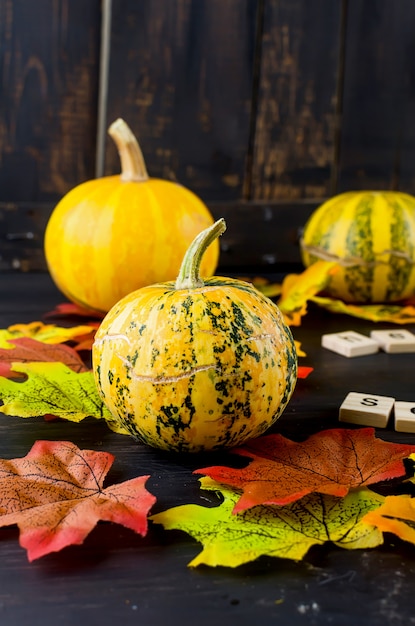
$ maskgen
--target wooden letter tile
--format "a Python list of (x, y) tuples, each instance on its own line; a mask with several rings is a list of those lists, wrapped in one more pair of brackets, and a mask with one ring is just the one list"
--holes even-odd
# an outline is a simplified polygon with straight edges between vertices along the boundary
[(339, 414), (339, 421), (343, 422), (347, 422), (364, 426), (368, 426), (382, 428), (386, 427), (394, 405), (395, 399), (390, 397), (354, 392), (350, 392), (345, 399), (340, 407)]
[(395, 430), (399, 432), (415, 433), (415, 402), (411, 402), (397, 401), (394, 408)]
[(378, 342), (383, 351), (390, 353), (402, 353), (415, 352), (415, 335), (407, 330), (405, 329), (393, 329), (389, 330), (375, 330), (371, 332), (371, 338)]
[(372, 354), (379, 351), (379, 344), (373, 339), (357, 332), (352, 330), (347, 331), (322, 335), (321, 345), (325, 348), (342, 355), (346, 357), (354, 357)]

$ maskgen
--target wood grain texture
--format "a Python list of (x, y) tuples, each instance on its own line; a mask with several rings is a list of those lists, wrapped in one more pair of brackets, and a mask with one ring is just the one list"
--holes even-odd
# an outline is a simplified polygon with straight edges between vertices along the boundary
[(43, 247), (44, 234), (49, 216), (53, 208), (53, 204), (24, 202), (12, 202), (6, 203), (0, 202), (0, 271), (11, 271), (20, 272), (43, 271), (47, 270)]
[[(197, 193), (206, 201), (218, 200), (225, 201), (241, 197), (249, 139), (252, 91), (254, 46), (257, 0), (149, 0), (137, 2), (118, 0), (113, 6), (108, 109), (108, 124), (118, 117), (123, 117), (136, 133), (144, 153), (150, 175), (178, 181)], [(120, 167), (114, 146), (108, 141), (105, 172), (117, 173)]]
[[(296, 237), (313, 207), (324, 198), (348, 189), (389, 188), (415, 193), (415, 126), (412, 121), (415, 104), (415, 2), (408, 0), (204, 0), (121, 0), (113, 1), (108, 99), (108, 124), (120, 116), (126, 118), (141, 142), (150, 175), (181, 182), (203, 198), (217, 217), (224, 215), (229, 222), (221, 262), (225, 269), (286, 267), (300, 262)], [(71, 188), (95, 175), (101, 0), (0, 0), (0, 79), (3, 87), (0, 102), (0, 270), (44, 270), (43, 231), (54, 203)], [(107, 137), (105, 174), (119, 173), (119, 159), (113, 142)]]
[(301, 202), (263, 202), (231, 203), (225, 204), (215, 203), (210, 206), (213, 216), (217, 219), (224, 217), (227, 224), (227, 229), (220, 241), (221, 249), (218, 271), (238, 273), (248, 271), (259, 273), (290, 271), (300, 271), (303, 267), (300, 256), (299, 240), (301, 231), (312, 212), (317, 206), (317, 201)]
[(37, 0), (33, 3), (22, 0), (0, 0), (0, 66), (2, 90), (0, 109), (0, 201), (34, 201), (56, 200), (73, 186), (92, 176), (94, 169), (97, 81), (97, 70), (99, 59), (100, 0)]
[(331, 174), (335, 153), (337, 89), (339, 58), (339, 41), (341, 22), (341, 0), (265, 0), (263, 22), (262, 46), (252, 174), (251, 198), (264, 200), (320, 197), (331, 194)]
[[(310, 214), (317, 205), (315, 201), (310, 202), (274, 203), (209, 203), (209, 208), (216, 219), (224, 217), (227, 223), (227, 231), (221, 239), (221, 253), (218, 271), (222, 273), (251, 271), (260, 273), (298, 269), (302, 267), (298, 242), (300, 232)], [(47, 270), (43, 248), (44, 232), (53, 205), (38, 203), (0, 203), (0, 271), (43, 271)]]
[(415, 42), (413, 34), (415, 29), (415, 3), (410, 0), (391, 2), (387, 0), (375, 0), (368, 2), (361, 0), (349, 0), (347, 17), (345, 70), (341, 144), (339, 166), (339, 190), (360, 189), (398, 189), (411, 193), (415, 193), (415, 128), (413, 122), (415, 106)]

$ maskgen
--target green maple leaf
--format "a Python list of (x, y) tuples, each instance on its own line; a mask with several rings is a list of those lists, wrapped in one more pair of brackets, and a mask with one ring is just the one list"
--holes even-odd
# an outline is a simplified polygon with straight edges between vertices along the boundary
[(205, 477), (200, 481), (203, 488), (220, 492), (224, 499), (221, 505), (211, 508), (191, 504), (179, 506), (154, 515), (150, 518), (153, 522), (162, 524), (166, 529), (177, 529), (185, 531), (203, 544), (203, 550), (188, 565), (195, 566), (202, 564), (213, 566), (217, 565), (234, 567), (255, 559), (262, 555), (299, 560), (303, 558), (311, 546), (329, 541), (342, 548), (353, 549), (376, 547), (382, 543), (382, 533), (375, 528), (360, 521), (364, 515), (382, 504), (384, 498), (365, 488), (354, 491), (343, 498), (314, 493), (286, 506), (260, 505), (236, 515), (232, 512), (240, 494)]
[(89, 416), (106, 420), (111, 428), (115, 429), (112, 416), (99, 397), (91, 371), (83, 372), (75, 372), (67, 366), (59, 362), (31, 362), (27, 363), (13, 363), (12, 367), (13, 371), (27, 375), (27, 379), (23, 382), (16, 382), (0, 376), (0, 399), (3, 403), (0, 407), (0, 412), (9, 415), (24, 417), (44, 416), (48, 414), (71, 421), (78, 422)]

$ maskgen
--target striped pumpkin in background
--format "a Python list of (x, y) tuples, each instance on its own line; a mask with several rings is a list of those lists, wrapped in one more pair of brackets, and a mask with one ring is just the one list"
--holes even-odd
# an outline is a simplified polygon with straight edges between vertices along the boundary
[(317, 208), (306, 223), (300, 244), (303, 263), (307, 267), (319, 260), (338, 261), (339, 269), (332, 277), (326, 290), (331, 296), (347, 302), (368, 303), (396, 302), (415, 295), (415, 197), (402, 192), (382, 191), (351, 191), (335, 196)]

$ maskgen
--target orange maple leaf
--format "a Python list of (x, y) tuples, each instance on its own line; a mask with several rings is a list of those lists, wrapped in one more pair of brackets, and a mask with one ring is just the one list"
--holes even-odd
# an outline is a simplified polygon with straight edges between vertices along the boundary
[(285, 505), (313, 492), (337, 496), (345, 496), (351, 489), (402, 476), (406, 473), (403, 460), (415, 451), (415, 445), (389, 443), (375, 437), (374, 428), (354, 429), (332, 429), (323, 431), (313, 435), (303, 442), (297, 443), (277, 434), (264, 436), (250, 442), (244, 446), (233, 450), (237, 454), (249, 457), (254, 460), (246, 467), (241, 469), (219, 466), (214, 466), (197, 470), (194, 473), (206, 475), (218, 482), (233, 487), (240, 488), (243, 492), (235, 506), (234, 513), (262, 504)]
[(147, 531), (147, 515), (156, 499), (144, 486), (148, 476), (143, 476), (118, 484), (103, 488), (103, 482), (114, 460), (113, 454), (81, 449), (70, 442), (37, 441), (25, 457), (9, 460), (0, 460), (0, 527), (17, 523), (20, 530), (20, 543), (27, 551), (30, 561), (73, 544), (81, 544), (100, 519), (121, 524), (144, 536)]
[(47, 344), (28, 337), (20, 337), (22, 338), (11, 339), (7, 341), (14, 347), (11, 349), (0, 348), (0, 375), (5, 377), (16, 376), (23, 376), (12, 372), (12, 363), (19, 362), (62, 362), (76, 372), (81, 372), (88, 371), (88, 367), (84, 363), (74, 349), (64, 344)]

